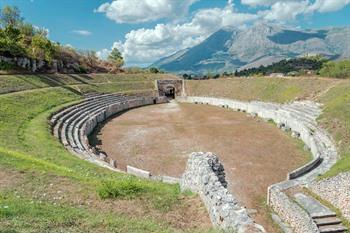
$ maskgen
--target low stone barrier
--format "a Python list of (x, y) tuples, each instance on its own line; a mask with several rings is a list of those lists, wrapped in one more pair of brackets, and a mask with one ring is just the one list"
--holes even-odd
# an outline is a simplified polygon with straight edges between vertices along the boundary
[(224, 169), (218, 158), (215, 154), (209, 152), (205, 153), (199, 152), (195, 152), (191, 154), (187, 163), (186, 169), (181, 179), (180, 184), (181, 190), (184, 191), (189, 190), (198, 193), (202, 199), (209, 213), (209, 215), (213, 225), (224, 230), (232, 230), (239, 233), (248, 232), (265, 232), (263, 227), (255, 223), (248, 213), (246, 209), (238, 204), (238, 202), (234, 197), (227, 189), (227, 184), (225, 177)]
[[(103, 167), (116, 171), (122, 172), (124, 171), (118, 169), (117, 161), (98, 151), (89, 145), (88, 135), (92, 133), (96, 126), (110, 117), (118, 113), (129, 109), (147, 105), (164, 103), (168, 102), (167, 97), (142, 96), (130, 97), (124, 96), (120, 94), (103, 94), (86, 98), (83, 102), (73, 105), (68, 106), (51, 115), (49, 123), (52, 126), (53, 134), (60, 139), (64, 146), (72, 153), (78, 156), (79, 158), (84, 159)], [(131, 166), (127, 166), (127, 173), (140, 177), (159, 181), (172, 184), (179, 183), (179, 179), (174, 177), (164, 176), (154, 176), (149, 172)]]
[(134, 175), (138, 177), (149, 179), (151, 177), (151, 173), (148, 171), (147, 171), (140, 169), (130, 166), (127, 166), (127, 173), (130, 174)]
[(299, 185), (303, 185), (311, 183), (318, 176), (326, 172), (334, 165), (338, 158), (336, 148), (332, 142), (326, 131), (318, 126), (316, 120), (321, 112), (319, 105), (311, 101), (295, 102), (287, 104), (268, 103), (256, 101), (246, 102), (226, 99), (207, 97), (179, 97), (176, 101), (200, 104), (208, 104), (216, 106), (229, 108), (237, 111), (246, 112), (251, 116), (259, 116), (267, 121), (272, 120), (283, 130), (292, 132), (293, 135), (301, 139), (310, 150), (314, 158), (312, 161), (297, 169), (288, 174), (288, 180), (277, 184), (271, 185), (268, 189), (267, 201), (269, 205), (279, 216), (284, 221), (288, 223), (296, 233), (311, 233), (315, 232), (315, 226), (310, 223), (311, 219), (303, 209), (302, 209), (283, 192), (287, 189)]

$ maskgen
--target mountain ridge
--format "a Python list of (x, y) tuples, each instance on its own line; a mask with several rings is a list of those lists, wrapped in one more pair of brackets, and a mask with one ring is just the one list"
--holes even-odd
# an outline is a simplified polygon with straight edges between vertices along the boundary
[(350, 58), (350, 27), (342, 27), (323, 29), (294, 29), (277, 25), (269, 25), (262, 22), (251, 27), (243, 29), (227, 28), (223, 28), (215, 32), (202, 42), (195, 46), (181, 50), (169, 56), (162, 58), (151, 65), (163, 70), (178, 73), (199, 73), (233, 71), (248, 68), (257, 67), (261, 65), (269, 65), (284, 59), (316, 54), (323, 55), (331, 59), (341, 59)]

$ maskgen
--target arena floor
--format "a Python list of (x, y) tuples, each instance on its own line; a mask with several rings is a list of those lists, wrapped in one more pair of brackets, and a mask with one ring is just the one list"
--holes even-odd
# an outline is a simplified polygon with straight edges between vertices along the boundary
[(224, 166), (230, 190), (240, 201), (243, 205), (252, 210), (251, 215), (258, 223), (263, 225), (267, 232), (278, 232), (269, 217), (265, 204), (268, 185), (284, 180), (288, 172), (307, 162), (308, 157), (298, 142), (272, 124), (264, 122), (260, 119), (248, 117), (243, 113), (217, 107), (204, 105), (182, 104), (172, 102), (168, 104), (154, 105), (130, 110), (108, 121), (97, 130), (91, 139), (91, 143), (95, 145), (117, 160), (119, 168), (125, 169), (126, 164), (150, 171), (156, 175), (180, 176), (184, 171), (188, 155), (194, 151), (210, 151), (217, 154)]

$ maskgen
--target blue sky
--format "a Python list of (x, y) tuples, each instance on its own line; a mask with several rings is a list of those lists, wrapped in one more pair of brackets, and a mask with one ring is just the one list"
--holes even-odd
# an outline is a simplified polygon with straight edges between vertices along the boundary
[(164, 56), (169, 55), (180, 49), (195, 45), (199, 43), (212, 33), (222, 27), (227, 26), (240, 28), (261, 21), (265, 21), (269, 23), (280, 24), (301, 28), (319, 28), (350, 25), (350, 0), (228, 0), (113, 0), (0, 0), (0, 7), (7, 5), (14, 5), (19, 7), (26, 21), (48, 29), (50, 38), (63, 44), (69, 44), (78, 49), (93, 49), (102, 57), (106, 56), (113, 46), (121, 50), (126, 59), (128, 65), (146, 65)]

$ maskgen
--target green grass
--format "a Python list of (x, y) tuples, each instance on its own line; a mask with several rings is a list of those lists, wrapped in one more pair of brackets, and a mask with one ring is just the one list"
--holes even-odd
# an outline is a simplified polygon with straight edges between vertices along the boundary
[(0, 232), (21, 232), (25, 233), (36, 232), (107, 232), (118, 232), (122, 233), (127, 232), (172, 232), (175, 230), (165, 225), (157, 223), (147, 218), (132, 219), (122, 215), (99, 212), (95, 212), (84, 208), (74, 208), (69, 206), (61, 205), (54, 203), (46, 203), (31, 199), (25, 199), (10, 195), (0, 195)]
[[(51, 176), (63, 177), (80, 184), (86, 194), (93, 192), (102, 194), (101, 187), (109, 182), (112, 186), (110, 190), (114, 198), (125, 199), (138, 199), (156, 211), (166, 212), (171, 210), (181, 203), (179, 186), (144, 180), (124, 174), (113, 172), (82, 160), (69, 153), (51, 134), (48, 122), (48, 117), (63, 106), (81, 100), (81, 96), (76, 92), (63, 86), (50, 88), (36, 89), (29, 92), (18, 92), (7, 95), (0, 95), (0, 168), (18, 171), (24, 174), (35, 174), (49, 181)], [(160, 225), (149, 219), (132, 218), (113, 214), (95, 213), (93, 209), (89, 209), (72, 206), (55, 206), (51, 203), (46, 202), (38, 203), (26, 194), (22, 194), (26, 198), (18, 200), (13, 198), (14, 190), (0, 190), (0, 206), (4, 203), (12, 208), (6, 209), (0, 209), (0, 232), (99, 232), (98, 228), (103, 227), (102, 232), (174, 232), (166, 223)], [(132, 82), (118, 87), (114, 86), (89, 85), (94, 91), (118, 91), (137, 92), (143, 86), (136, 82)], [(35, 186), (35, 180), (27, 178), (28, 182)]]
[(337, 144), (338, 148), (341, 158), (331, 170), (326, 173), (323, 177), (333, 176), (341, 172), (350, 171), (350, 82), (342, 82), (341, 84), (336, 86), (332, 88), (324, 95), (319, 99), (324, 105), (324, 109), (323, 113), (320, 118), (319, 121), (331, 134), (333, 138)]
[(214, 80), (190, 81), (186, 81), (187, 95), (223, 97), (248, 101), (253, 100), (269, 101), (281, 103), (293, 101), (297, 98), (311, 97), (325, 89), (338, 80), (333, 80), (321, 78), (299, 78), (291, 79), (279, 78), (253, 77), (251, 78), (225, 78)]
[[(70, 177), (93, 184), (97, 184), (104, 180), (115, 179), (125, 176), (121, 174), (108, 171), (107, 169), (100, 168), (88, 162), (82, 160), (72, 155), (51, 135), (47, 119), (52, 112), (59, 108), (63, 104), (72, 101), (77, 100), (81, 97), (71, 93), (64, 89), (59, 88), (56, 90), (38, 90), (34, 92), (17, 93), (16, 95), (4, 96), (0, 96), (0, 101), (2, 108), (0, 116), (0, 133), (1, 137), (0, 146), (0, 153), (7, 155), (1, 156), (0, 161), (2, 165), (17, 167), (20, 169), (33, 170), (54, 173), (58, 175)], [(173, 191), (177, 192), (176, 186), (162, 185), (165, 187), (173, 187)], [(153, 184), (153, 182), (142, 180), (142, 182)], [(161, 190), (162, 186), (157, 186)]]
[[(38, 75), (0, 75), (0, 94), (2, 94), (27, 90), (31, 90), (41, 88), (49, 88), (63, 86), (68, 88), (73, 86), (82, 90), (82, 92), (93, 91), (99, 90), (100, 91), (119, 91), (115, 88), (125, 89), (124, 85), (133, 85), (133, 83), (139, 83), (135, 85), (142, 85), (143, 82), (148, 88), (154, 89), (154, 81), (157, 79), (174, 78), (174, 76), (163, 74), (96, 74), (88, 75), (84, 74), (80, 75), (76, 74), (54, 74), (48, 75), (40, 74)], [(135, 87), (136, 90), (139, 87)]]

